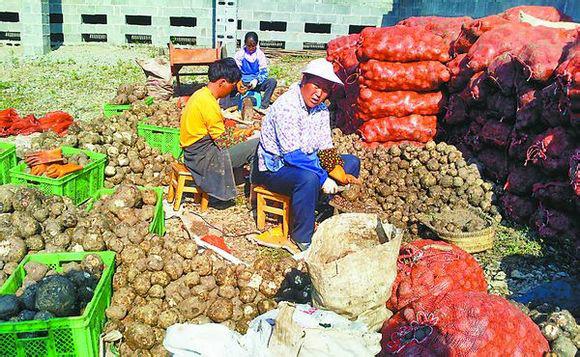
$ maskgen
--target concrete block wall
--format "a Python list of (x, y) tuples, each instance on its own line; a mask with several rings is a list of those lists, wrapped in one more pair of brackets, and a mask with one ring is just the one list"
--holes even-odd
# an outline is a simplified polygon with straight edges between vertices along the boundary
[[(139, 35), (140, 39), (157, 46), (164, 46), (174, 37), (194, 38), (197, 46), (209, 47), (213, 45), (220, 34), (225, 34), (226, 40), (233, 35), (232, 41), (241, 40), (247, 31), (257, 31), (265, 48), (272, 43), (282, 44), (284, 49), (307, 49), (308, 45), (321, 48), (331, 39), (349, 33), (349, 26), (379, 26), (383, 15), (392, 9), (392, 0), (377, 1), (373, 0), (350, 1), (346, 0), (306, 0), (284, 1), (258, 0), (155, 0), (0, 0), (0, 12), (18, 12), (21, 20), (17, 23), (0, 21), (0, 32), (20, 32), (23, 45), (37, 47), (46, 40), (47, 36), (52, 39), (52, 44), (71, 44), (99, 40), (114, 44), (129, 43), (131, 35)], [(24, 29), (23, 16), (29, 8), (43, 6), (48, 12), (32, 21), (45, 21), (50, 14), (50, 24), (38, 24), (29, 37), (22, 32), (34, 29), (29, 26)], [(197, 20), (195, 26), (171, 26), (170, 17), (193, 17)], [(260, 31), (261, 22), (283, 22), (285, 27), (283, 31)], [(97, 24), (85, 23), (82, 15), (106, 15), (106, 24)], [(128, 25), (126, 16), (146, 16), (151, 22), (146, 25)], [(307, 33), (304, 28), (306, 23), (326, 25), (322, 33)], [(41, 36), (39, 40), (33, 41), (31, 36)], [(219, 3), (229, 5), (220, 9)], [(225, 23), (223, 19), (228, 19), (229, 23)]]
[[(285, 49), (297, 50), (308, 49), (308, 43), (321, 46), (332, 39), (349, 33), (350, 26), (380, 26), (383, 15), (392, 9), (393, 0), (377, 1), (308, 0), (284, 1), (255, 0), (238, 0), (239, 4), (238, 11), (238, 21), (242, 21), (237, 33), (237, 39), (242, 41), (246, 32), (251, 31), (257, 32), (265, 48), (270, 41), (283, 42)], [(330, 24), (330, 33), (305, 33), (305, 23), (316, 24)], [(260, 31), (260, 22), (282, 22), (286, 24), (286, 31)]]

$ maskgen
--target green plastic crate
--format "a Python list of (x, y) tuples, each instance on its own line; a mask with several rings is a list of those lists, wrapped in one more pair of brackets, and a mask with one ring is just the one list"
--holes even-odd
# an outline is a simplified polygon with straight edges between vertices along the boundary
[[(104, 104), (103, 105), (103, 113), (106, 118), (111, 117), (117, 115), (122, 114), (124, 111), (129, 110), (132, 108), (132, 104), (128, 104), (120, 105), (106, 103)], [(153, 97), (147, 97), (143, 100), (147, 105), (151, 105), (154, 101)]]
[[(139, 187), (140, 190), (147, 189), (154, 190), (157, 194), (157, 199), (154, 216), (152, 221), (149, 226), (149, 232), (156, 234), (159, 236), (163, 236), (166, 230), (165, 225), (165, 215), (163, 207), (163, 192), (162, 188), (158, 187)], [(86, 206), (86, 210), (89, 211), (93, 208), (95, 202), (105, 195), (109, 195), (114, 193), (116, 189), (110, 188), (102, 188), (96, 192)]]
[(147, 118), (140, 122), (137, 127), (137, 134), (145, 139), (146, 143), (150, 145), (151, 147), (159, 149), (163, 153), (171, 153), (175, 158), (179, 158), (184, 153), (180, 145), (180, 128), (171, 128), (146, 124)]
[(10, 182), (9, 170), (16, 165), (17, 161), (16, 156), (16, 148), (14, 144), (0, 142), (0, 185), (5, 184)]
[(77, 149), (72, 147), (62, 146), (62, 152), (64, 156), (70, 156), (82, 152), (86, 154), (91, 159), (88, 165), (81, 170), (57, 179), (32, 175), (25, 172), (26, 167), (26, 163), (22, 162), (10, 170), (10, 177), (11, 183), (39, 189), (41, 191), (48, 194), (70, 197), (75, 204), (79, 205), (90, 198), (104, 185), (104, 171), (107, 159), (107, 155), (85, 150)]
[[(37, 320), (17, 322), (0, 322), (0, 356), (34, 357), (39, 356), (55, 357), (98, 356), (99, 352), (99, 337), (105, 322), (105, 310), (110, 304), (112, 292), (112, 280), (115, 264), (115, 253), (110, 251), (93, 253), (99, 255), (105, 264), (105, 268), (97, 286), (93, 297), (81, 316), (58, 318), (47, 320)], [(72, 261), (80, 261), (87, 255), (93, 252), (69, 252), (65, 253), (44, 253), (28, 255), (21, 262), (13, 273), (0, 289), (0, 295), (13, 294), (22, 284), (26, 275), (24, 265), (29, 261), (39, 262), (49, 266), (58, 272), (62, 272), (62, 265)]]

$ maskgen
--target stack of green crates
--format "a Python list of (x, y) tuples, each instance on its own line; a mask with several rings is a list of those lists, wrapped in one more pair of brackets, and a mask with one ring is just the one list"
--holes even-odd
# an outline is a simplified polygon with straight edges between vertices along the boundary
[(103, 261), (105, 268), (96, 288), (92, 299), (81, 316), (56, 318), (45, 320), (35, 320), (16, 322), (0, 322), (0, 356), (30, 357), (35, 356), (61, 357), (66, 356), (99, 356), (99, 340), (105, 321), (105, 310), (110, 304), (112, 292), (112, 281), (115, 264), (115, 253), (110, 251), (102, 252), (77, 252), (32, 254), (25, 257), (0, 289), (0, 295), (13, 294), (21, 287), (26, 275), (24, 265), (30, 261), (37, 262), (47, 265), (58, 272), (62, 272), (62, 265), (71, 262), (80, 262), (87, 254), (98, 254)]
[[(165, 215), (163, 207), (163, 192), (162, 188), (158, 187), (139, 187), (139, 189), (145, 189), (154, 190), (157, 194), (157, 201), (155, 207), (155, 211), (153, 219), (149, 226), (149, 232), (156, 234), (159, 236), (163, 236), (166, 230), (165, 225)], [(93, 207), (96, 201), (100, 199), (103, 195), (109, 195), (114, 193), (115, 189), (102, 188), (96, 192), (86, 206), (87, 211), (90, 211)]]
[(70, 197), (76, 205), (81, 204), (93, 196), (104, 184), (104, 171), (107, 159), (106, 155), (86, 150), (78, 149), (72, 147), (62, 146), (62, 152), (65, 157), (80, 153), (85, 153), (90, 159), (89, 163), (81, 170), (56, 179), (40, 176), (33, 175), (26, 172), (27, 165), (23, 162), (14, 167), (9, 171), (11, 183), (38, 189), (46, 194)]
[[(122, 114), (124, 111), (129, 110), (132, 108), (132, 104), (128, 104), (120, 105), (106, 103), (104, 104), (103, 105), (103, 113), (106, 118), (111, 117), (117, 115)], [(153, 97), (147, 97), (143, 100), (147, 105), (151, 105), (153, 102)]]
[(16, 153), (16, 148), (14, 144), (0, 142), (0, 185), (9, 183), (10, 181), (9, 170), (15, 166), (17, 162)]
[(151, 147), (159, 149), (163, 153), (172, 153), (173, 157), (178, 158), (182, 155), (183, 151), (180, 145), (180, 128), (174, 128), (164, 127), (147, 124), (147, 118), (140, 122), (137, 127), (137, 134), (145, 139), (145, 140)]

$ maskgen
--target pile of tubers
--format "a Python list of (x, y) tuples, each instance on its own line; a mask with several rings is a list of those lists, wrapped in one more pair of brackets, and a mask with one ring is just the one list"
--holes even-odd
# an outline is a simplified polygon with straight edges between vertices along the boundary
[(105, 170), (105, 187), (109, 188), (122, 183), (144, 186), (159, 186), (168, 184), (170, 167), (174, 160), (170, 153), (161, 154), (159, 150), (150, 147), (144, 140), (136, 134), (136, 129), (138, 118), (123, 115), (107, 118), (103, 117), (88, 121), (78, 121), (69, 127), (67, 136), (61, 137), (51, 131), (43, 133), (32, 140), (31, 150), (42, 150), (65, 145), (90, 150), (108, 155), (109, 160)]
[(377, 207), (388, 221), (401, 228), (408, 228), (412, 235), (419, 235), (419, 214), (430, 213), (437, 213), (444, 209), (471, 206), (479, 209), (497, 219), (501, 219), (496, 207), (491, 203), (495, 200), (492, 184), (482, 181), (477, 165), (466, 163), (461, 153), (454, 146), (431, 141), (420, 147), (405, 143), (388, 147), (380, 146), (373, 148), (364, 145), (356, 134), (345, 135), (338, 129), (333, 129), (333, 141), (339, 152), (353, 154), (361, 159), (361, 170), (360, 174), (364, 187), (354, 192), (346, 190), (342, 197), (353, 206)]
[(165, 101), (157, 101), (150, 105), (141, 102), (136, 104), (129, 110), (124, 112), (121, 116), (126, 118), (128, 121), (132, 122), (136, 120), (139, 121), (146, 119), (146, 124), (165, 127), (180, 128), (181, 109), (178, 107), (176, 98)]
[(0, 190), (0, 283), (3, 283), (8, 276), (13, 273), (19, 263), (28, 252), (101, 251), (107, 249), (119, 251), (122, 243), (118, 241), (119, 236), (131, 241), (139, 242), (149, 236), (148, 227), (153, 218), (157, 197), (155, 191), (147, 190), (140, 191), (135, 186), (123, 185), (119, 186), (114, 194), (104, 197), (96, 202), (89, 213), (78, 207), (67, 197), (55, 196), (48, 196), (35, 189), (20, 186), (2, 185)]
[(120, 86), (117, 90), (117, 94), (110, 102), (110, 104), (120, 105), (131, 104), (143, 99), (147, 96), (148, 92), (146, 86), (138, 83), (132, 84), (124, 84)]
[(113, 279), (113, 295), (111, 305), (106, 311), (108, 321), (105, 327), (105, 333), (116, 330), (124, 334), (119, 349), (121, 355), (157, 356), (165, 354), (162, 344), (166, 328), (176, 323), (221, 323), (241, 333), (247, 332), (249, 321), (258, 315), (277, 307), (276, 296), (280, 293), (286, 275), (293, 270), (305, 271), (305, 266), (288, 257), (275, 262), (257, 258), (252, 267), (231, 264), (209, 250), (199, 252), (196, 243), (186, 235), (180, 220), (168, 220), (167, 233), (163, 238), (153, 236), (137, 244), (126, 241), (118, 256), (116, 273)]

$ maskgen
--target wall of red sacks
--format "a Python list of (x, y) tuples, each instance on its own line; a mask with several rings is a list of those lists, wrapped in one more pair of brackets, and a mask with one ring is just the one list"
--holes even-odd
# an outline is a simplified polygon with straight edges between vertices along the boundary
[(326, 58), (334, 63), (336, 72), (345, 82), (345, 96), (336, 105), (336, 124), (348, 133), (357, 131), (366, 142), (384, 145), (401, 141), (425, 142), (434, 138), (456, 145), (465, 155), (479, 164), (485, 176), (504, 187), (500, 200), (505, 216), (520, 223), (531, 224), (544, 237), (552, 238), (561, 235), (580, 236), (580, 137), (580, 60), (577, 55), (579, 30), (536, 26), (520, 22), (520, 10), (541, 20), (556, 22), (569, 20), (555, 8), (538, 6), (520, 6), (496, 15), (474, 20), (468, 17), (455, 18), (425, 17), (409, 18), (392, 27), (364, 29), (361, 34), (338, 38), (329, 43)]

